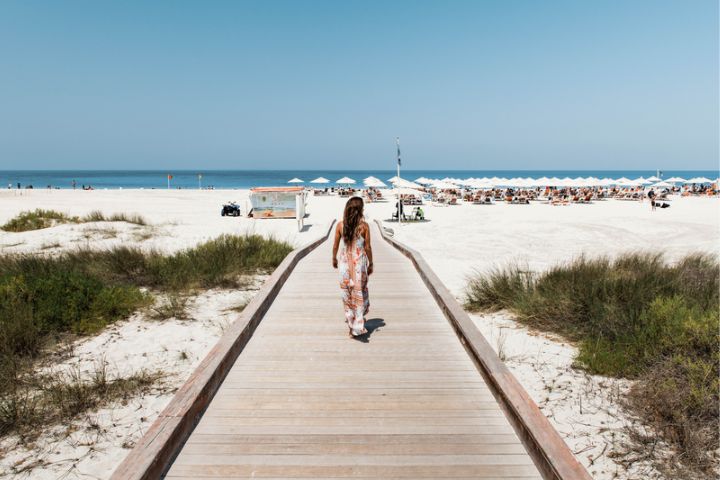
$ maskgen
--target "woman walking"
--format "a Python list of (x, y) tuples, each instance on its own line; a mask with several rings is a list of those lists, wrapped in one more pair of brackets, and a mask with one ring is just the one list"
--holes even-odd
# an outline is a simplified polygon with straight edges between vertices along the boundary
[(373, 271), (372, 252), (370, 238), (370, 229), (363, 216), (364, 201), (358, 197), (352, 197), (347, 202), (344, 211), (343, 220), (338, 223), (335, 233), (332, 262), (334, 268), (339, 268), (343, 304), (350, 337), (356, 337), (367, 333), (365, 326), (365, 316), (369, 310), (368, 277)]

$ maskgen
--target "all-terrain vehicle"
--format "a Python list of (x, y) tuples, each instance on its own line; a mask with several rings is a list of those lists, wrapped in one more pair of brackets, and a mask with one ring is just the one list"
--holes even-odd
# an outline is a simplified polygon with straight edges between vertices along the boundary
[(234, 202), (229, 202), (229, 203), (222, 205), (221, 216), (234, 216), (236, 217), (241, 215), (240, 207)]

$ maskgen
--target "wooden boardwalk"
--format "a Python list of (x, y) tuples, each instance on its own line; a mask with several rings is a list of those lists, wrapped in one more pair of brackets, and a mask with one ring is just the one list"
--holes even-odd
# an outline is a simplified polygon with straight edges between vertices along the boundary
[(376, 271), (370, 281), (370, 312), (367, 323), (373, 330), (366, 343), (347, 337), (336, 270), (331, 269), (331, 239), (322, 244), (298, 263), (235, 363), (168, 472), (169, 479), (238, 478), (542, 478), (526, 448), (410, 260), (382, 239), (376, 226), (372, 226)]

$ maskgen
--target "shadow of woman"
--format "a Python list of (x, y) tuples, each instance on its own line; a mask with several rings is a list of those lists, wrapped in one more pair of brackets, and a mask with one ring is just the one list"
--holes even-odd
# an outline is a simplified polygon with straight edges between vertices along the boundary
[(369, 343), (370, 337), (374, 332), (375, 330), (379, 330), (380, 327), (386, 326), (385, 320), (380, 318), (373, 318), (365, 321), (365, 328), (367, 331), (367, 333), (353, 338), (358, 341), (365, 343)]

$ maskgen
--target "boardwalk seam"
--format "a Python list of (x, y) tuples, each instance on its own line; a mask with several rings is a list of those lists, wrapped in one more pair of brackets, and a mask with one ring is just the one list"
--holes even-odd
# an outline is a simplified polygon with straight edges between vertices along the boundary
[(234, 363), (252, 336), (255, 330), (299, 261), (321, 244), (327, 240), (334, 224), (333, 220), (324, 236), (306, 246), (292, 251), (275, 270), (243, 311), (241, 315), (226, 331), (178, 391), (170, 402), (112, 475), (112, 480), (143, 480), (160, 478), (165, 474), (204, 413)]
[(387, 235), (380, 221), (376, 220), (382, 238), (410, 259), (439, 306), (457, 334), (461, 343), (473, 359), (483, 377), (511, 422), (517, 433), (525, 445), (544, 478), (556, 480), (591, 480), (590, 475), (578, 461), (552, 425), (507, 367), (500, 359), (465, 311), (429, 266), (420, 253)]

